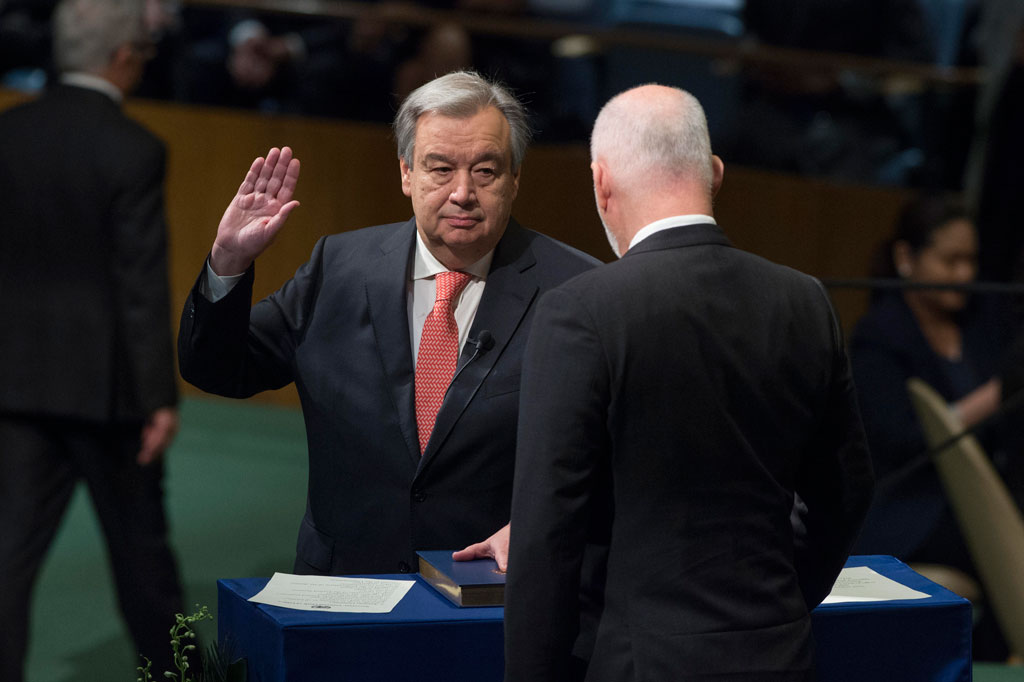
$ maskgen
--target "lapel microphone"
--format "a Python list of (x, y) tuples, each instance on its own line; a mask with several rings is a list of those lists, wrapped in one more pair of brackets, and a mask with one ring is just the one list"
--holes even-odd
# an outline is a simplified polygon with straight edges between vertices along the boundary
[(493, 347), (495, 342), (492, 334), (487, 330), (481, 330), (475, 339), (471, 337), (467, 339), (467, 343), (472, 345), (474, 349), (469, 359), (458, 368), (446, 390), (445, 395), (465, 368), (469, 366), (474, 360)]
[(479, 354), (491, 349), (494, 345), (494, 339), (492, 334), (487, 330), (481, 330), (476, 339), (467, 339), (467, 342), (473, 344), (475, 347), (474, 354), (467, 363), (471, 362)]

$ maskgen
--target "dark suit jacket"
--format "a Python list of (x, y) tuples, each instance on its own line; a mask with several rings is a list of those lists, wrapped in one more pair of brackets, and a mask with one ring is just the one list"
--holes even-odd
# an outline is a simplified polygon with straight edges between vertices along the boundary
[[(633, 248), (619, 261), (573, 279), (541, 299), (524, 363), (505, 618), (507, 682), (563, 680), (578, 618), (577, 598), (582, 550), (587, 540), (604, 535), (609, 543), (604, 607), (586, 680), (797, 680), (808, 676), (812, 663), (809, 612), (827, 593), (844, 562), (870, 498), (871, 470), (840, 332), (823, 287), (812, 278), (732, 248), (716, 225), (702, 224), (657, 232)], [(796, 492), (807, 506), (804, 536), (797, 537), (790, 522)], [(610, 474), (611, 501), (599, 494)]]
[(594, 259), (511, 222), (497, 249), (469, 338), (488, 330), (495, 344), (466, 365), (475, 348), (467, 342), (460, 364), (422, 458), (419, 453), (414, 407), (414, 370), (407, 316), (407, 288), (415, 238), (415, 220), (325, 237), (318, 242), (309, 261), (278, 291), (249, 310), (253, 271), (225, 298), (213, 305), (194, 289), (186, 305), (179, 336), (180, 367), (184, 378), (207, 391), (238, 398), (295, 381), (301, 399), (307, 430), (310, 469), (307, 511), (299, 532), (296, 570), (334, 574), (409, 571), (415, 564), (414, 549), (456, 549), (484, 539), (508, 522), (511, 492), (521, 359), (537, 295), (598, 263)]
[(170, 329), (163, 193), (165, 150), (159, 139), (123, 115), (118, 105), (103, 93), (59, 84), (34, 101), (0, 114), (0, 187), (4, 188), (4, 205), (0, 213), (0, 314), (6, 330), (0, 334), (0, 412), (67, 417), (96, 421), (140, 420), (157, 408), (174, 404), (177, 398)]

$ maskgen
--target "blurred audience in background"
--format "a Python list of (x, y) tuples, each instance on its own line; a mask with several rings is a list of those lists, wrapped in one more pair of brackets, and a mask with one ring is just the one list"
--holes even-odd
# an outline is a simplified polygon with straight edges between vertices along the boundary
[[(1019, 449), (1024, 443), (996, 413), (1004, 399), (1004, 373), (1018, 374), (1023, 357), (1018, 350), (1008, 355), (1016, 331), (1007, 296), (995, 298), (952, 289), (907, 288), (888, 291), (878, 290), (866, 315), (856, 324), (850, 343), (851, 363), (878, 483), (874, 503), (854, 552), (860, 554), (889, 554), (908, 562), (934, 564), (955, 568), (976, 584), (977, 574), (929, 456), (926, 442), (907, 393), (906, 380), (919, 376), (939, 392), (967, 427), (978, 426), (980, 438), (1018, 501), (1024, 496)], [(907, 204), (894, 236), (880, 251), (874, 276), (899, 278), (910, 284), (947, 283), (969, 285), (977, 275), (978, 239), (974, 225), (958, 202), (941, 196), (925, 195)], [(1007, 655), (992, 616), (983, 607), (974, 645), (978, 658), (1001, 659)]]
[[(895, 78), (869, 78), (851, 69), (840, 69), (826, 61), (810, 61), (797, 70), (790, 64), (758, 63), (743, 71), (737, 142), (730, 156), (734, 162), (814, 175), (822, 175), (854, 180), (868, 177), (887, 184), (904, 184), (924, 162), (913, 122), (919, 117), (920, 98), (909, 95)], [(748, 36), (771, 46), (927, 63), (934, 55), (921, 5), (915, 0), (747, 0), (743, 16)]]
[(270, 112), (299, 113), (311, 115), (349, 115), (342, 107), (345, 100), (358, 100), (362, 93), (342, 87), (343, 76), (352, 70), (345, 60), (349, 26), (339, 21), (277, 15), (261, 17), (248, 12), (203, 8), (190, 9), (185, 12), (185, 22), (189, 35), (181, 58), (189, 65), (180, 86), (187, 101), (210, 105), (251, 108)]
[[(177, 0), (148, 0), (159, 57), (150, 65), (139, 91), (141, 96), (288, 113), (387, 122), (404, 95), (423, 82), (453, 69), (470, 68), (502, 81), (530, 103), (538, 138), (543, 141), (585, 140), (598, 106), (612, 92), (654, 79), (698, 91), (718, 122), (712, 142), (735, 163), (859, 182), (959, 189), (970, 140), (974, 87), (939, 88), (907, 77), (880, 76), (827, 61), (732, 60), (600, 39), (606, 29), (640, 29), (688, 38), (757, 43), (769, 49), (789, 48), (938, 65), (992, 61), (988, 46), (983, 60), (970, 48), (977, 30), (990, 31), (998, 0), (784, 0), (431, 0), (413, 3), (382, 0), (347, 5), (343, 16), (318, 17), (304, 14), (257, 12)], [(0, 72), (7, 87), (40, 88), (48, 71), (49, 15), (55, 0), (0, 0)], [(464, 26), (465, 17), (531, 19), (577, 26), (582, 34), (557, 40)]]
[(52, 71), (50, 18), (58, 0), (0, 0), (0, 75), (4, 76), (4, 83), (29, 88), (40, 88), (45, 82), (45, 73)]

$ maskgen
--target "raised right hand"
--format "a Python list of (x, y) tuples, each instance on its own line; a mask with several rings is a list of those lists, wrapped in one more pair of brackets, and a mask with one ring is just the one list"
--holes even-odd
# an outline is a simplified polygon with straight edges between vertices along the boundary
[(216, 274), (223, 276), (241, 274), (269, 246), (292, 210), (300, 204), (292, 199), (300, 170), (300, 161), (292, 157), (292, 150), (286, 146), (281, 149), (272, 148), (265, 158), (257, 158), (251, 166), (237, 193), (227, 208), (220, 222), (210, 258), (210, 266)]

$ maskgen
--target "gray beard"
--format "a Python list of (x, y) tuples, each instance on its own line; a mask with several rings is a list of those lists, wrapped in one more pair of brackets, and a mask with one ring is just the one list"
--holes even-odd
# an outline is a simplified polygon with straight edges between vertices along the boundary
[(617, 241), (613, 235), (599, 209), (596, 205), (597, 203), (596, 186), (594, 189), (595, 195), (595, 207), (597, 210), (598, 215), (603, 227), (608, 241), (612, 251), (617, 258), (621, 258), (621, 253), (620, 253)]
[(617, 241), (608, 227), (603, 218), (599, 216), (606, 235), (606, 237), (613, 252), (617, 258), (621, 258), (621, 255)]

